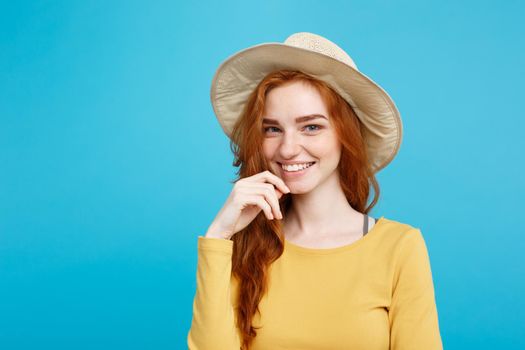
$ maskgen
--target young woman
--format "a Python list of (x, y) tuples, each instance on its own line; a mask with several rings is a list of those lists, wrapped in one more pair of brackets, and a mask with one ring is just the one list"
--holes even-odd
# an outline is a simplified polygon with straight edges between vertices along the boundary
[[(358, 71), (350, 56), (334, 43), (316, 34), (302, 32), (293, 34), (283, 43), (260, 44), (241, 51), (227, 59), (218, 69), (212, 82), (212, 104), (222, 128), (230, 138), (236, 166), (240, 166), (239, 175), (228, 198), (203, 237), (198, 237), (197, 287), (193, 307), (193, 321), (187, 337), (189, 350), (215, 349), (289, 349), (364, 349), (377, 350), (442, 349), (429, 256), (420, 229), (382, 216), (378, 219), (367, 216), (379, 198), (379, 188), (374, 174), (392, 160), (400, 147), (402, 131), (401, 120), (394, 102), (378, 85)], [(367, 206), (371, 185), (374, 190), (373, 201)]]

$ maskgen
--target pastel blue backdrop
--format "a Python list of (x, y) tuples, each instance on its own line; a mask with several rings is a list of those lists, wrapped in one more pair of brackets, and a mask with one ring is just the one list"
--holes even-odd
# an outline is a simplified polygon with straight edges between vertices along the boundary
[(196, 269), (197, 236), (202, 236), (229, 194), (235, 174), (229, 144), (213, 114), (208, 91), (217, 65), (236, 51), (261, 42), (282, 41), (293, 32), (310, 31), (328, 37), (348, 51), (362, 71), (386, 89), (399, 106), (404, 124), (404, 139), (396, 159), (378, 175), (382, 197), (372, 213), (421, 228), (430, 254), (442, 337), (446, 349), (525, 349), (524, 246), (523, 199), (525, 195), (523, 156), (525, 120), (523, 110), (525, 48), (522, 1), (312, 1), (302, 0), (253, 2), (239, 1), (203, 2), (149, 1), (2, 1), (0, 11), (0, 349), (184, 349), (191, 321)]

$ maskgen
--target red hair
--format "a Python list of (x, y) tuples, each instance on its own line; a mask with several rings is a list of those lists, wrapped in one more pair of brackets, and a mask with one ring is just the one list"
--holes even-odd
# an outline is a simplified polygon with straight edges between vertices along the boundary
[[(301, 81), (317, 89), (326, 105), (330, 116), (331, 122), (341, 143), (341, 156), (338, 168), (343, 192), (352, 208), (362, 213), (368, 213), (379, 200), (379, 186), (369, 163), (362, 130), (363, 126), (349, 104), (326, 83), (300, 71), (279, 70), (266, 75), (250, 95), (243, 111), (232, 131), (230, 147), (235, 156), (233, 165), (240, 168), (235, 182), (242, 178), (251, 176), (271, 168), (262, 151), (264, 136), (262, 128), (262, 120), (266, 97), (270, 89), (295, 81)], [(248, 350), (257, 334), (256, 329), (251, 323), (256, 312), (260, 313), (258, 305), (263, 296), (267, 292), (268, 266), (282, 255), (284, 247), (284, 235), (282, 231), (282, 220), (268, 220), (262, 211), (247, 227), (233, 235), (232, 275), (238, 284), (237, 304), (235, 310), (237, 327), (241, 335), (241, 350)], [(292, 199), (291, 195), (283, 195), (279, 201), (284, 217), (290, 207)], [(370, 184), (374, 189), (373, 201), (366, 207), (370, 191)]]

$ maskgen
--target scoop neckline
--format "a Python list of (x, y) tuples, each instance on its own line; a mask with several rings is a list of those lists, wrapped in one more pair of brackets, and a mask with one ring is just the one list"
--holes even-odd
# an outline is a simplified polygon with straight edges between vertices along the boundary
[(289, 241), (285, 237), (285, 247), (297, 252), (316, 255), (322, 255), (336, 253), (345, 251), (353, 249), (357, 247), (367, 241), (372, 234), (377, 231), (377, 227), (382, 225), (386, 219), (382, 215), (376, 222), (372, 228), (363, 236), (357, 240), (351, 243), (336, 247), (330, 248), (311, 248), (298, 245)]

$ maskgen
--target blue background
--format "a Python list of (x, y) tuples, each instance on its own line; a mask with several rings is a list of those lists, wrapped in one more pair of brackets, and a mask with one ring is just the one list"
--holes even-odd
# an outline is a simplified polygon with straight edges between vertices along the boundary
[(0, 11), (0, 349), (184, 349), (192, 315), (198, 234), (202, 236), (229, 194), (235, 174), (228, 141), (215, 118), (209, 99), (210, 83), (216, 68), (226, 57), (243, 48), (265, 42), (281, 42), (293, 32), (308, 31), (324, 35), (348, 51), (362, 71), (389, 92), (401, 111), (405, 134), (397, 158), (378, 174), (382, 198), (371, 214), (407, 223), (422, 229), (431, 259), (441, 332), (445, 349), (525, 349), (524, 244), (523, 203), (525, 192), (523, 177), (523, 89), (525, 53), (523, 16), (525, 8), (522, 1), (299, 1), (234, 1), (208, 2), (144, 1), (2, 1)]

